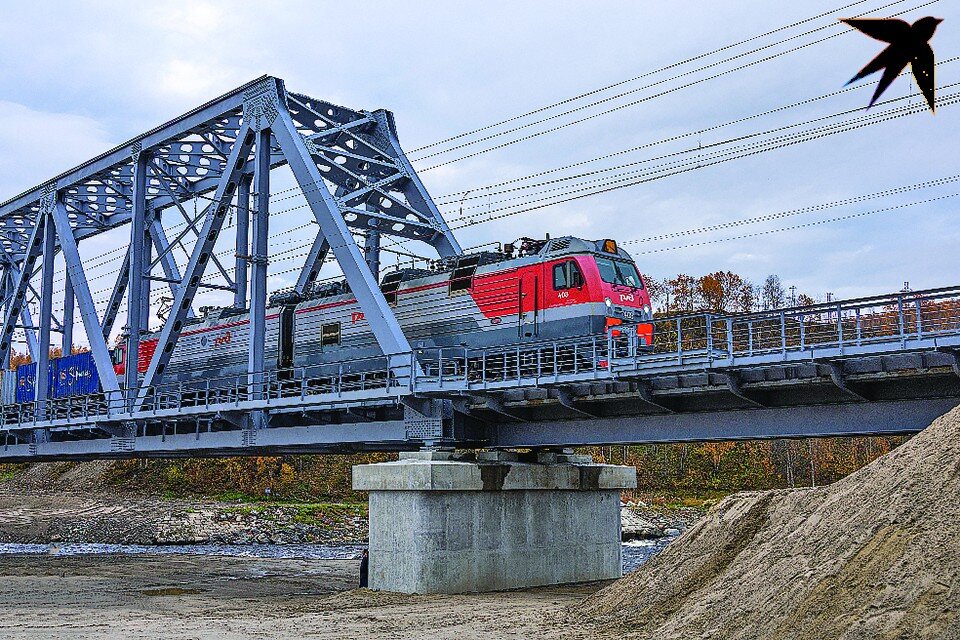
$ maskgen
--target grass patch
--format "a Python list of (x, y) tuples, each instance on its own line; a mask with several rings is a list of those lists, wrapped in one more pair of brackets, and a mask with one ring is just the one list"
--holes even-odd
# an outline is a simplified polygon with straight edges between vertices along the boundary
[(227, 507), (221, 510), (227, 514), (248, 517), (254, 515), (265, 520), (272, 521), (291, 519), (295, 523), (321, 526), (339, 522), (348, 518), (361, 517), (368, 517), (368, 507), (366, 503), (298, 503), (260, 502), (251, 504)]
[(0, 482), (12, 480), (21, 471), (25, 470), (29, 465), (25, 463), (19, 463), (15, 464), (0, 464)]
[(642, 492), (636, 498), (653, 507), (666, 511), (675, 511), (687, 508), (693, 508), (703, 510), (707, 510), (732, 492), (724, 491), (702, 491), (694, 492), (676, 491), (669, 494)]

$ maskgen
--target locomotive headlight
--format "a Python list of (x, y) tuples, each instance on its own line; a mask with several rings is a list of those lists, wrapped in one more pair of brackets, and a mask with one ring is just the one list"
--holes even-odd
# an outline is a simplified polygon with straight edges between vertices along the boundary
[(610, 298), (609, 297), (605, 297), (604, 299), (604, 303), (609, 310), (612, 306), (612, 302)]
[(648, 316), (650, 315), (652, 310), (650, 305), (644, 305), (643, 309), (643, 313)]

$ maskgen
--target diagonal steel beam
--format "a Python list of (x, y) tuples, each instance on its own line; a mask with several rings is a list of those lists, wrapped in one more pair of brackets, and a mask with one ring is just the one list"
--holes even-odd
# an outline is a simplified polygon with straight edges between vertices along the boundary
[(105, 340), (108, 339), (113, 327), (125, 294), (128, 281), (130, 261), (130, 249), (128, 245), (123, 262), (118, 271), (116, 280), (104, 314), (104, 318), (102, 324), (102, 335)]
[[(4, 314), (3, 323), (0, 327), (0, 361), (5, 361), (9, 353), (15, 326), (15, 319), (21, 316), (26, 307), (25, 298), (30, 277), (33, 272), (34, 266), (43, 249), (43, 237), (44, 229), (47, 223), (47, 211), (41, 211), (36, 220), (29, 239), (20, 272), (16, 275), (13, 287), (11, 300)], [(32, 327), (32, 323), (24, 323)]]
[[(155, 215), (150, 224), (150, 236), (160, 260), (165, 275), (170, 285), (170, 290), (172, 295), (176, 295), (177, 286), (182, 282), (182, 276), (178, 265), (174, 257), (159, 215)], [(194, 318), (195, 314), (192, 305), (187, 311), (187, 318)]]
[(183, 284), (177, 289), (171, 312), (164, 324), (160, 334), (155, 352), (145, 373), (133, 409), (140, 410), (150, 387), (159, 382), (171, 357), (183, 327), (187, 310), (192, 302), (224, 222), (230, 202), (239, 184), (242, 165), (248, 159), (255, 137), (249, 122), (245, 121), (233, 146), (215, 195), (212, 210), (206, 216), (199, 239), (195, 245), (183, 275)]
[[(196, 224), (207, 212), (209, 205), (205, 208), (203, 214), (198, 215), (195, 219), (190, 217), (180, 201), (170, 189), (164, 178), (172, 179), (155, 165), (151, 165), (151, 170), (158, 180), (168, 195), (173, 204), (179, 211), (187, 224), (187, 228), (175, 239), (175, 243), (181, 241), (188, 231), (192, 231), (194, 235), (200, 235), (196, 228)], [(219, 261), (214, 253), (211, 257), (221, 274), (230, 286), (234, 284), (227, 271)], [(151, 267), (156, 265), (157, 261), (151, 262)]]
[(327, 188), (320, 171), (310, 154), (302, 137), (285, 107), (280, 107), (273, 132), (319, 225), (333, 252), (384, 354), (389, 356), (410, 353), (410, 346), (369, 268), (341, 213), (333, 196)]
[(448, 225), (418, 176), (409, 160), (400, 146), (392, 113), (384, 110), (377, 110), (372, 114), (380, 123), (391, 153), (409, 180), (402, 189), (404, 195), (409, 203), (422, 214), (428, 211), (433, 222), (438, 226), (438, 234), (429, 241), (442, 257), (462, 254), (463, 250), (457, 241)]
[[(8, 309), (13, 297), (12, 292), (16, 282), (20, 276), (20, 272), (10, 254), (0, 244), (0, 255), (3, 259), (4, 266), (4, 294), (3, 298), (4, 312)], [(20, 315), (20, 320), (24, 328), (28, 351), (32, 359), (35, 363), (39, 350), (39, 343), (34, 328), (28, 304), (23, 304)], [(3, 359), (4, 367), (9, 365), (9, 349)]]
[[(191, 232), (199, 238), (199, 233), (196, 229), (196, 225), (207, 218), (215, 203), (211, 202), (199, 213), (194, 218), (190, 218), (183, 209), (181, 205), (177, 207), (183, 215), (186, 222), (186, 227), (174, 237), (173, 241), (168, 243), (168, 248), (178, 244), (182, 244), (183, 239)], [(159, 262), (159, 257), (151, 264), (151, 268)]]
[(301, 294), (305, 293), (306, 289), (314, 282), (324, 262), (330, 247), (322, 231), (318, 231), (313, 244), (301, 270), (295, 288), (296, 293)]
[(62, 202), (58, 200), (55, 205), (52, 214), (67, 270), (67, 276), (72, 284), (86, 335), (88, 339), (103, 390), (108, 393), (118, 392), (119, 386), (94, 303), (79, 254), (77, 244), (70, 226), (68, 215)]

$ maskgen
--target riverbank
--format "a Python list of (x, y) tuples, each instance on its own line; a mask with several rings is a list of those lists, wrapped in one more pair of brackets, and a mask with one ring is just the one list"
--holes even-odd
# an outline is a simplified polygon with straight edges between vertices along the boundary
[(56, 557), (48, 556), (3, 556), (0, 567), (0, 637), (16, 640), (36, 640), (62, 636), (74, 639), (131, 638), (177, 638), (233, 640), (319, 637), (350, 640), (384, 636), (400, 640), (425, 638), (467, 640), (511, 638), (534, 640), (604, 638), (602, 628), (560, 622), (559, 613), (604, 586), (600, 583), (470, 595), (406, 595), (353, 589), (359, 566), (356, 560), (300, 560), (173, 555)]
[(107, 494), (92, 495), (28, 490), (13, 491), (0, 485), (0, 543), (45, 543), (86, 542), (112, 544), (157, 545), (211, 544), (218, 545), (270, 544), (311, 544), (346, 545), (364, 543), (367, 537), (366, 504), (284, 504), (260, 503), (250, 504)]
[[(0, 483), (0, 543), (48, 544), (85, 543), (136, 545), (265, 545), (357, 545), (366, 543), (368, 531), (366, 503), (304, 503), (216, 501), (201, 499), (193, 500), (107, 491), (72, 492), (64, 489), (46, 491), (22, 484)], [(676, 537), (702, 517), (703, 509), (690, 507), (672, 508), (640, 502), (631, 504), (622, 510), (623, 540), (650, 540)]]

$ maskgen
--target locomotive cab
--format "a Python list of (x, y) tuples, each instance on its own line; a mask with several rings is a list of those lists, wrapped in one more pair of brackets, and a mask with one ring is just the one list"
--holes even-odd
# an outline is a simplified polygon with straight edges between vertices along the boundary
[(607, 310), (607, 328), (614, 337), (619, 337), (626, 330), (635, 331), (640, 348), (652, 349), (653, 337), (652, 311), (649, 294), (642, 277), (632, 259), (624, 252), (618, 248), (614, 240), (607, 239), (599, 242), (601, 254), (594, 257), (601, 284), (604, 304)]
[[(571, 237), (563, 237), (539, 242), (536, 253), (542, 258), (544, 273), (541, 308), (544, 322), (553, 318), (567, 321), (567, 329), (572, 330), (571, 323), (586, 320), (590, 323), (586, 333), (606, 333), (617, 339), (636, 336), (638, 349), (652, 350), (653, 338), (652, 310), (646, 285), (631, 257), (611, 239), (589, 241)], [(521, 245), (521, 255), (530, 250), (530, 241)]]

